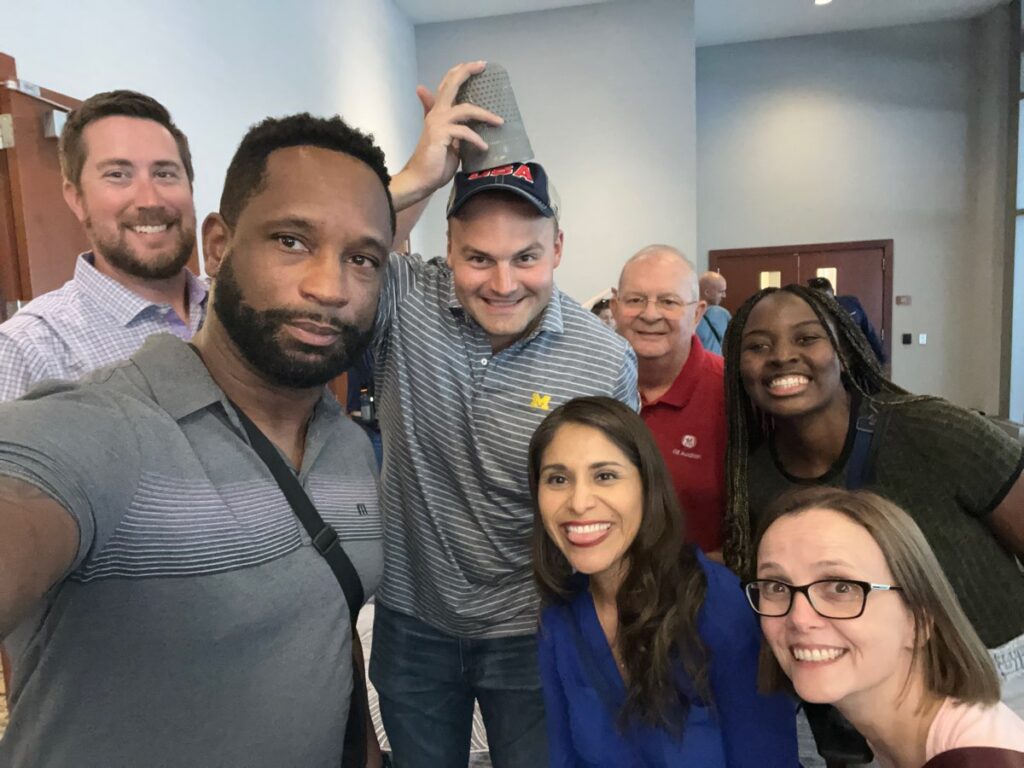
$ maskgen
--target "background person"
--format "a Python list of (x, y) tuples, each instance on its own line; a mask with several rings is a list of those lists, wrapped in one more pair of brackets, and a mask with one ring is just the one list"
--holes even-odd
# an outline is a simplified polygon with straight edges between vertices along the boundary
[(697, 328), (697, 334), (707, 351), (717, 354), (722, 355), (722, 345), (731, 316), (728, 310), (720, 305), (726, 296), (727, 284), (725, 277), (717, 272), (708, 271), (702, 274), (699, 281), (701, 298), (706, 304), (706, 309)]
[(856, 326), (860, 329), (880, 364), (884, 365), (887, 361), (881, 341), (863, 306), (858, 298), (852, 295), (836, 295), (830, 279), (822, 277), (808, 279), (807, 284), (810, 288), (823, 291), (833, 298), (848, 312)]
[(666, 245), (650, 245), (631, 257), (624, 265), (612, 305), (616, 315), (618, 332), (629, 341), (637, 356), (642, 417), (653, 434), (672, 479), (679, 503), (687, 517), (686, 538), (714, 559), (720, 560), (725, 502), (725, 456), (726, 434), (722, 357), (708, 353), (695, 334), (705, 307), (698, 293), (698, 283), (694, 267), (677, 249)]
[(683, 520), (661, 456), (642, 420), (622, 404), (607, 398), (579, 398), (561, 407), (546, 419), (531, 440), (529, 461), (531, 489), (536, 509), (533, 533), (534, 574), (544, 601), (539, 640), (552, 768), (587, 766), (667, 768), (684, 765), (772, 768), (797, 765), (793, 701), (786, 696), (761, 696), (756, 689), (756, 672), (760, 635), (732, 573), (682, 541)]
[(794, 690), (805, 701), (835, 705), (868, 740), (879, 764), (885, 768), (917, 768), (941, 753), (972, 746), (1011, 750), (1024, 760), (1024, 722), (1000, 701), (999, 680), (991, 658), (959, 604), (953, 590), (917, 524), (897, 506), (872, 493), (810, 487), (783, 497), (763, 514), (755, 541), (757, 579), (745, 585), (748, 599), (758, 614), (770, 651), (762, 660), (763, 679), (769, 690)]
[(192, 194), (193, 170), (188, 141), (162, 105), (150, 97), (133, 91), (119, 90), (93, 95), (70, 114), (61, 134), (59, 149), (65, 201), (84, 226), (92, 250), (78, 256), (74, 277), (61, 288), (36, 298), (0, 326), (0, 401), (15, 399), (43, 379), (75, 380), (93, 370), (130, 356), (153, 333), (166, 332), (187, 340), (197, 331), (204, 317), (207, 289), (186, 267), (196, 244), (196, 221)]

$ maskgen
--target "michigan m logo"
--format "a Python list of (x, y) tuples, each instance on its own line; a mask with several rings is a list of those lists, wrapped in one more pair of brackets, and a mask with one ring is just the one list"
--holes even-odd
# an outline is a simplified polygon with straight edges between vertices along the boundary
[(550, 410), (551, 395), (542, 395), (536, 392), (533, 392), (531, 398), (530, 407), (536, 409), (546, 411)]

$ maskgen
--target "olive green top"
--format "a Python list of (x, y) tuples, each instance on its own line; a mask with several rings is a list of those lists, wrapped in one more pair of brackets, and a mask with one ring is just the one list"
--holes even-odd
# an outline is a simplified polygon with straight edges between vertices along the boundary
[[(875, 479), (866, 481), (863, 487), (886, 497), (905, 509), (919, 526), (932, 547), (971, 622), (986, 646), (993, 649), (1024, 633), (1024, 576), (1012, 554), (998, 541), (988, 524), (988, 516), (1000, 504), (1024, 468), (1024, 447), (980, 415), (935, 398), (901, 403), (895, 395), (879, 395), (871, 401), (881, 410), (888, 411), (888, 424), (876, 432), (871, 446), (869, 463)], [(814, 480), (794, 478), (780, 466), (769, 440), (754, 449), (749, 458), (749, 499), (752, 529), (756, 529), (759, 514), (782, 492), (794, 487), (810, 485), (845, 486), (847, 467), (853, 443), (855, 418), (851, 417), (851, 426), (842, 454), (828, 472)], [(855, 411), (864, 416), (869, 405), (866, 400)]]

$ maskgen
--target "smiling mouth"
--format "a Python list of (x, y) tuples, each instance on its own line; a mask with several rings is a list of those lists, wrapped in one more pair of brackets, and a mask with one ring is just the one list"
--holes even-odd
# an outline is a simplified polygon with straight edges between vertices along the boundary
[(570, 544), (579, 547), (590, 547), (600, 543), (608, 536), (611, 528), (611, 523), (603, 522), (601, 523), (589, 523), (583, 524), (571, 523), (563, 524), (562, 528)]
[(160, 225), (138, 225), (130, 227), (131, 230), (138, 234), (150, 235), (155, 234), (160, 234), (168, 230), (169, 226), (168, 224), (162, 224)]
[(825, 663), (834, 661), (843, 656), (847, 653), (847, 649), (833, 648), (807, 648), (791, 647), (790, 650), (794, 659), (801, 662), (814, 663)]
[(788, 374), (786, 375), (776, 376), (768, 380), (767, 384), (767, 388), (771, 394), (778, 396), (794, 395), (803, 392), (810, 383), (810, 379), (806, 376), (798, 374)]

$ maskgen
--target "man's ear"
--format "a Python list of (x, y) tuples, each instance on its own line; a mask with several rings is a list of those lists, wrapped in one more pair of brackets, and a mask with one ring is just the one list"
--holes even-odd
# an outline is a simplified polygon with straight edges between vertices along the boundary
[(564, 240), (564, 230), (559, 229), (556, 236), (554, 244), (554, 262), (553, 267), (556, 268), (559, 266), (562, 255)]
[(205, 270), (210, 277), (216, 277), (222, 264), (230, 243), (231, 235), (230, 227), (219, 213), (210, 213), (203, 222), (202, 229), (202, 238)]
[(696, 327), (701, 321), (708, 307), (708, 303), (703, 300), (698, 300), (697, 307), (695, 315), (694, 326)]
[(80, 189), (75, 184), (64, 178), (62, 188), (62, 193), (65, 201), (80, 223), (84, 223), (87, 217)]

